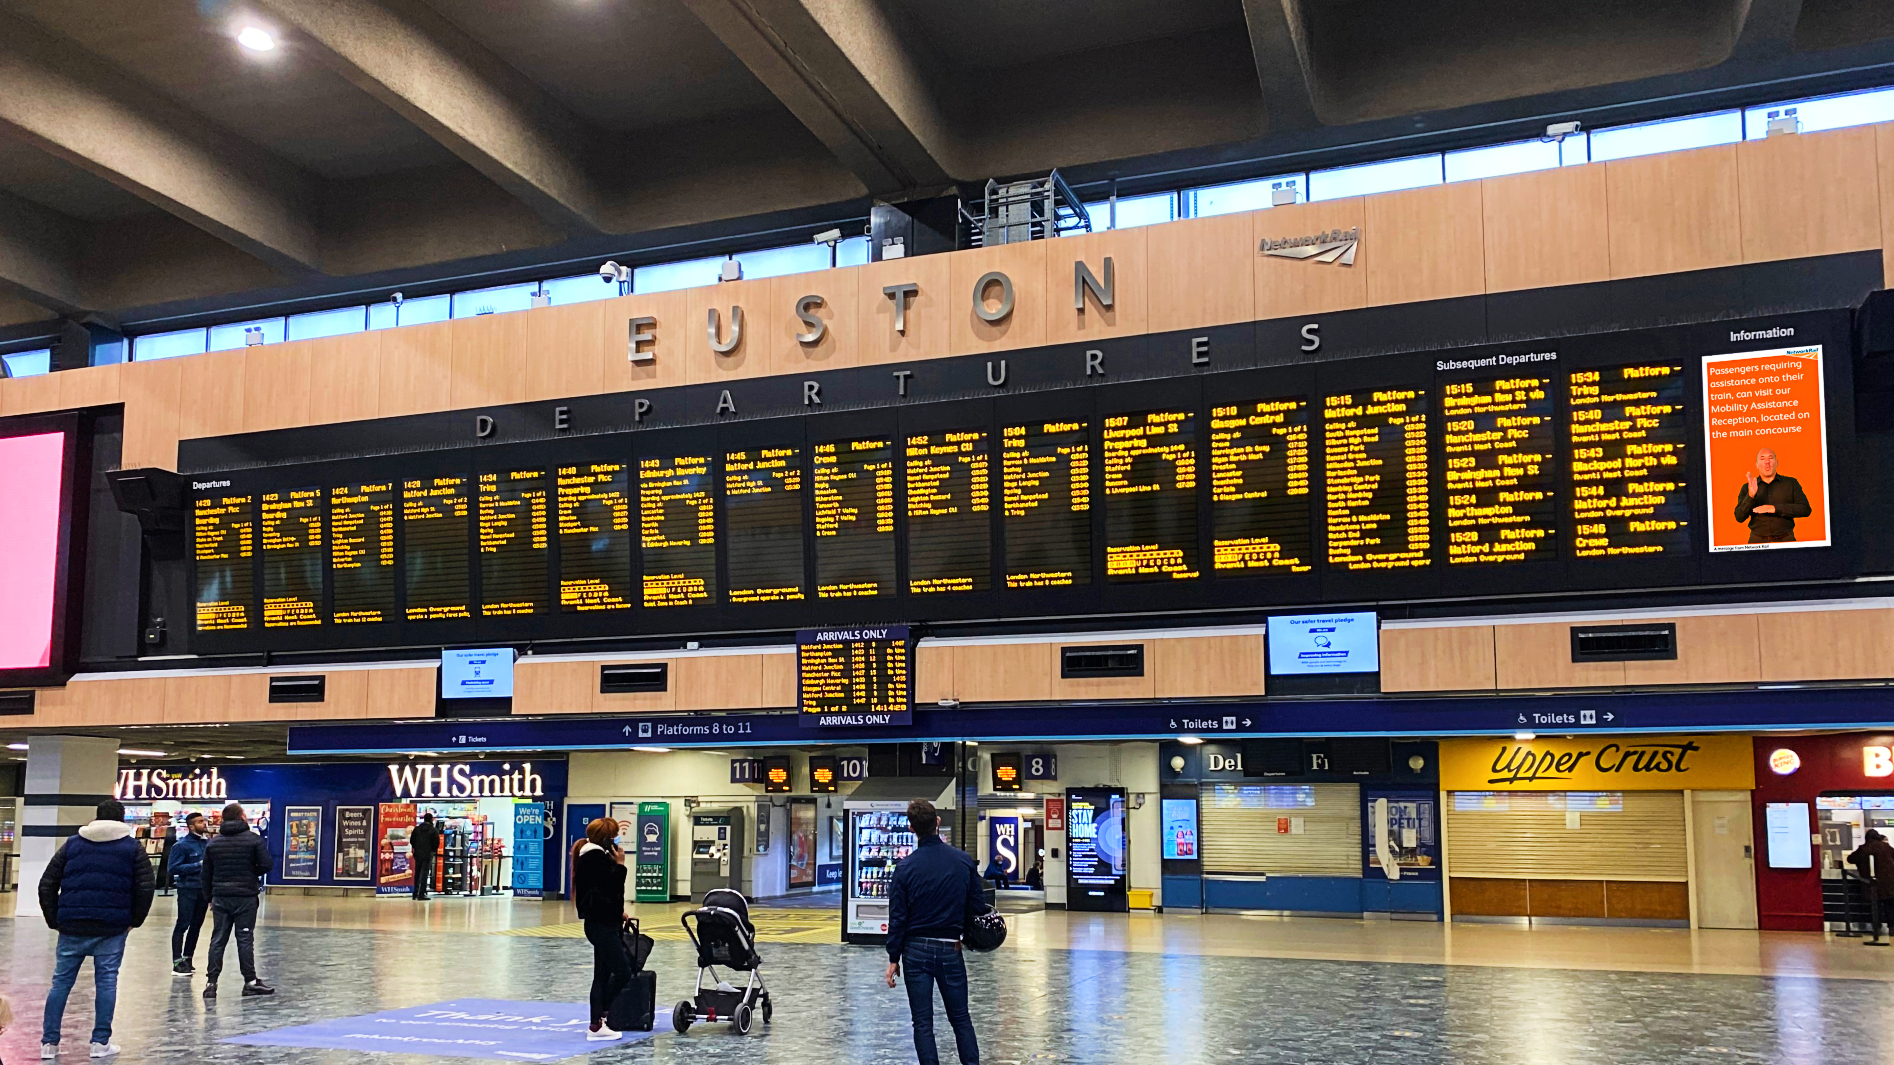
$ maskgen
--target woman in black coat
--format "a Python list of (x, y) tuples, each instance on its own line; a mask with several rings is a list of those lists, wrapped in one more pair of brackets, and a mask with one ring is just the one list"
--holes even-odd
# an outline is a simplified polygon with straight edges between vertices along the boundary
[(585, 839), (574, 845), (574, 901), (583, 924), (585, 937), (594, 947), (594, 973), (590, 996), (591, 1019), (588, 1040), (618, 1040), (622, 1035), (605, 1024), (613, 999), (632, 982), (632, 967), (622, 939), (627, 871), (624, 852), (617, 844), (618, 823), (610, 818), (600, 818), (588, 823)]

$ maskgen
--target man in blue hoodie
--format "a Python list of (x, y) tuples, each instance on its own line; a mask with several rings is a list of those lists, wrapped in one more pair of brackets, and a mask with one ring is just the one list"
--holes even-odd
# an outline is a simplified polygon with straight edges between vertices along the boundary
[(187, 977), (196, 972), (192, 963), (202, 926), (210, 905), (210, 894), (201, 887), (200, 873), (209, 833), (207, 820), (201, 812), (192, 812), (185, 819), (185, 831), (173, 844), (168, 861), (168, 868), (177, 892), (177, 916), (172, 935), (173, 973)]
[(41, 1059), (51, 1060), (57, 1055), (64, 1009), (85, 957), (93, 958), (96, 990), (95, 1022), (91, 1038), (90, 1058), (108, 1058), (121, 1049), (110, 1041), (119, 973), (129, 929), (143, 925), (155, 896), (152, 863), (124, 821), (123, 805), (108, 799), (96, 808), (97, 819), (81, 828), (52, 858), (38, 886), (39, 900), (46, 923), (59, 932), (55, 965), (45, 1007)]

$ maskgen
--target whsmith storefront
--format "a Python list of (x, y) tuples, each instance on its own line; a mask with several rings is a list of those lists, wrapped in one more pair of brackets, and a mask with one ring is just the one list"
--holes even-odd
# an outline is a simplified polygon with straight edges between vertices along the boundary
[(433, 813), (444, 834), (441, 857), (435, 866), (433, 891), (447, 896), (558, 896), (564, 891), (557, 822), (567, 793), (567, 763), (562, 759), (492, 759), (468, 761), (423, 758), (394, 761), (121, 768), (114, 791), (153, 856), (163, 856), (165, 841), (190, 812), (202, 812), (216, 824), (228, 802), (241, 803), (252, 826), (266, 837), (275, 862), (266, 882), (273, 887), (403, 894), (412, 891), (415, 870), (408, 844), (409, 833), (424, 813)]
[(1449, 911), (1455, 919), (1528, 919), (1533, 921), (1756, 928), (1756, 910), (1750, 804), (1755, 781), (1751, 738), (1745, 734), (1686, 736), (1659, 735), (1452, 739), (1440, 743), (1440, 783), (1446, 795), (1445, 831)]

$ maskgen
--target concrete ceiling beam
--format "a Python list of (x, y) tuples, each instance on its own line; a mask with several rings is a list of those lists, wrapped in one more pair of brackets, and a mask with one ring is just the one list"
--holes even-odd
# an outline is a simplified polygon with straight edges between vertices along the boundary
[(1308, 41), (1308, 25), (1301, 0), (1243, 0), (1243, 9), (1271, 133), (1312, 128), (1321, 125), (1315, 103), (1314, 73)]
[(558, 228), (581, 233), (597, 231), (598, 191), (586, 164), (587, 146), (598, 138), (580, 118), (529, 79), (420, 0), (261, 0), (262, 6), (279, 17), (347, 79), (394, 110)]
[(215, 127), (144, 86), (111, 70), (92, 56), (16, 17), (0, 15), (0, 127), (290, 274), (307, 275), (318, 271), (320, 250), (315, 180), (290, 164)]
[(86, 244), (83, 223), (11, 194), (0, 192), (0, 291), (63, 315), (81, 315), (89, 309), (80, 289), (81, 270), (78, 253)]
[(922, 35), (897, 23), (888, 6), (869, 0), (682, 0), (843, 165), (857, 175), (872, 195), (882, 196), (942, 186), (953, 181), (952, 132), (934, 93), (929, 60), (916, 51)]

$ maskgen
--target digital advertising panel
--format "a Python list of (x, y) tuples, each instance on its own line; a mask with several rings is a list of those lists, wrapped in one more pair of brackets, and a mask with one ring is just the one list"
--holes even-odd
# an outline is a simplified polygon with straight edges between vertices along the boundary
[(1710, 518), (1709, 550), (1713, 553), (1830, 546), (1831, 540), (1822, 345), (1708, 356), (1702, 359), (1706, 479)]

